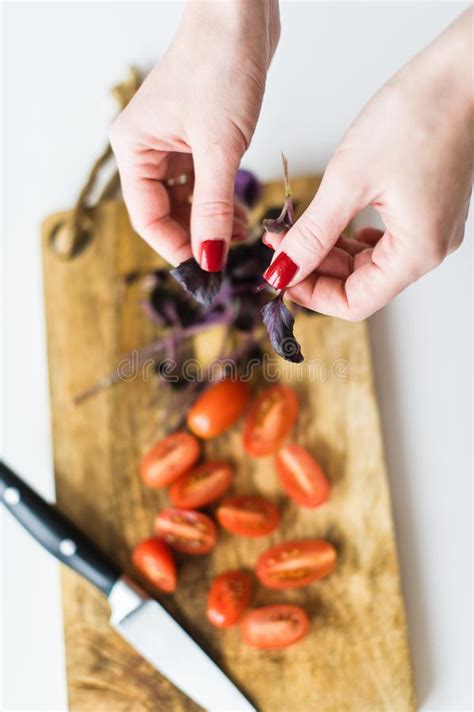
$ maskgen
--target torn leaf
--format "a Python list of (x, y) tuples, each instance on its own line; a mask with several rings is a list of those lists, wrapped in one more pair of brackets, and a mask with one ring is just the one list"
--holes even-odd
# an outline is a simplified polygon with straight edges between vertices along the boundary
[(263, 322), (267, 329), (270, 341), (276, 353), (286, 360), (296, 363), (301, 363), (304, 359), (300, 346), (293, 333), (294, 323), (294, 317), (284, 303), (282, 291), (276, 297), (265, 304), (261, 310)]
[(278, 218), (274, 219), (265, 219), (262, 221), (262, 225), (265, 231), (274, 234), (279, 234), (285, 231), (288, 231), (291, 225), (287, 220), (286, 215), (287, 210), (286, 205)]
[(221, 288), (223, 276), (221, 272), (209, 272), (202, 270), (193, 256), (170, 271), (170, 273), (174, 278), (183, 288), (188, 293), (200, 304), (207, 309), (213, 302)]

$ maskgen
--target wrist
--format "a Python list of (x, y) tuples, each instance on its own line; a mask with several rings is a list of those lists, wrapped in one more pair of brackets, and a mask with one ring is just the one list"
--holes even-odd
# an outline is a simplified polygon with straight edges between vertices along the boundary
[(472, 94), (470, 20), (469, 13), (464, 13), (427, 47), (416, 56), (391, 79), (390, 84), (398, 93), (398, 102), (409, 107), (415, 118), (428, 117), (426, 128), (432, 129), (435, 125), (438, 133), (452, 134), (459, 131), (463, 133), (471, 128), (474, 120), (474, 98)]
[(212, 0), (204, 2), (200, 0), (187, 0), (183, 16), (183, 22), (199, 20), (204, 26), (210, 23), (216, 24), (220, 30), (235, 34), (241, 34), (245, 32), (260, 32), (263, 27), (268, 27), (274, 14), (278, 12), (278, 0)]
[(262, 69), (267, 70), (278, 42), (280, 31), (279, 9), (278, 0), (212, 0), (204, 2), (200, 0), (188, 0), (176, 35), (187, 37), (187, 40), (192, 42), (198, 37), (205, 37), (205, 42), (209, 45), (226, 43), (229, 56), (243, 48), (256, 63), (262, 65)]
[(431, 63), (432, 70), (436, 75), (435, 80), (440, 98), (444, 98), (449, 105), (447, 109), (455, 114), (462, 120), (473, 121), (474, 117), (474, 96), (472, 84), (472, 26), (474, 11), (471, 7), (444, 31), (445, 32), (430, 45), (427, 51), (426, 61)]

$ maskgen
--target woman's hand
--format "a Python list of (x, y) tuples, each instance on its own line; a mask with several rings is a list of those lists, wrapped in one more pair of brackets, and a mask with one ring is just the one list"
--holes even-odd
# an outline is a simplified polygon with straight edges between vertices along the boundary
[[(472, 181), (473, 100), (471, 57), (471, 31), (472, 15), (472, 10), (461, 17), (441, 36), (390, 80), (369, 103), (351, 126), (328, 166), (317, 194), (306, 211), (284, 237), (266, 235), (266, 241), (277, 251), (264, 277), (276, 288), (290, 287), (287, 293), (291, 299), (313, 310), (351, 320), (360, 320), (377, 311), (411, 283), (440, 264), (445, 257), (459, 246), (463, 238)], [(367, 205), (373, 205), (382, 217), (386, 232), (367, 227), (356, 235), (357, 240), (337, 239), (357, 212)]]
[[(133, 99), (111, 127), (110, 140), (117, 158), (124, 198), (135, 230), (174, 267), (193, 255), (207, 271), (220, 271), (224, 265), (231, 236), (242, 237), (246, 234), (245, 213), (241, 207), (234, 208), (234, 181), (241, 159), (251, 140), (260, 111), (268, 68), (279, 38), (280, 26), (277, 0), (228, 0), (224, 2), (189, 2), (171, 46), (161, 61), (149, 75)], [(184, 185), (179, 180), (185, 174)]]

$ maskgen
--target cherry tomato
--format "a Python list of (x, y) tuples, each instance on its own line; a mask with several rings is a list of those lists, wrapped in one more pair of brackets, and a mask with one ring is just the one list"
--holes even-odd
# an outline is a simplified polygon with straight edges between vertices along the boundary
[(250, 396), (250, 389), (248, 384), (239, 380), (235, 381), (228, 379), (210, 386), (197, 400), (188, 412), (187, 421), (188, 427), (194, 434), (203, 439), (209, 439), (219, 435), (233, 425), (242, 414)]
[(215, 523), (210, 517), (200, 512), (174, 508), (168, 508), (161, 511), (155, 518), (154, 529), (157, 536), (173, 548), (179, 551), (190, 554), (206, 554), (215, 546), (217, 536)]
[(234, 571), (228, 571), (217, 577), (213, 582), (208, 595), (207, 612), (207, 616), (210, 622), (217, 627), (222, 628), (231, 626), (238, 622), (250, 601), (253, 585), (252, 577), (246, 572), (236, 570)]
[(216, 513), (219, 523), (226, 529), (235, 534), (250, 537), (257, 537), (269, 534), (275, 530), (279, 523), (280, 519), (280, 513), (274, 504), (265, 498), (257, 496), (244, 496), (231, 497), (226, 499), (219, 505)]
[(257, 562), (257, 575), (262, 584), (270, 588), (281, 589), (298, 588), (309, 584), (318, 579), (328, 575), (335, 569), (336, 551), (331, 544), (323, 540), (301, 540), (285, 542), (271, 547), (261, 554)]
[(302, 639), (306, 634), (309, 628), (309, 620), (307, 614), (301, 607), (290, 604), (276, 604), (255, 609), (244, 615), (241, 624), (241, 631), (244, 642), (253, 647), (261, 649), (284, 648)]
[(154, 445), (142, 458), (140, 469), (141, 476), (146, 485), (153, 487), (162, 487), (174, 481), (195, 465), (199, 458), (201, 448), (198, 440), (191, 434), (184, 432), (175, 432)]
[(243, 440), (245, 451), (254, 456), (263, 456), (275, 452), (293, 427), (298, 411), (298, 401), (295, 393), (289, 386), (276, 385), (262, 391), (252, 405), (248, 414), (244, 428)]
[(291, 498), (303, 507), (313, 508), (318, 506), (327, 500), (329, 495), (329, 484), (320, 466), (304, 448), (294, 444), (290, 444), (282, 448), (276, 456), (276, 467), (282, 487)]
[(176, 566), (171, 552), (167, 544), (156, 538), (151, 538), (143, 541), (136, 546), (132, 554), (132, 562), (137, 571), (154, 586), (159, 589), (168, 592), (173, 592), (176, 588)]
[(196, 509), (205, 505), (222, 496), (231, 484), (233, 473), (231, 466), (224, 462), (218, 461), (214, 461), (205, 463), (188, 473), (172, 484), (169, 490), (169, 496), (174, 506), (186, 509)]

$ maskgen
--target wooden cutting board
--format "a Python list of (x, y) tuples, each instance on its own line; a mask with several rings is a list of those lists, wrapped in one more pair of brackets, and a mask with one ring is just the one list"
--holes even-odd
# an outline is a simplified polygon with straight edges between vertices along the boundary
[[(271, 458), (252, 460), (242, 452), (240, 426), (206, 446), (206, 454), (232, 460), (238, 469), (234, 491), (263, 493), (281, 504), (283, 515), (280, 531), (264, 539), (246, 540), (221, 533), (218, 547), (207, 557), (179, 559), (179, 586), (176, 594), (158, 597), (263, 712), (408, 712), (415, 709), (405, 618), (366, 324), (302, 314), (298, 318), (296, 331), (307, 360), (313, 360), (312, 377), (300, 367), (282, 364), (281, 380), (292, 382), (303, 404), (294, 436), (317, 456), (333, 485), (330, 501), (318, 510), (301, 510), (283, 497), (276, 481)], [(129, 574), (131, 548), (151, 533), (154, 514), (167, 503), (166, 494), (143, 487), (136, 468), (142, 453), (163, 430), (162, 410), (167, 400), (154, 378), (134, 377), (76, 406), (72, 398), (115, 367), (123, 353), (150, 342), (156, 330), (140, 310), (136, 292), (123, 288), (122, 275), (161, 264), (158, 257), (132, 232), (123, 203), (109, 200), (92, 210), (93, 240), (71, 261), (61, 261), (50, 248), (50, 234), (67, 213), (50, 217), (43, 226), (43, 254), (57, 501), (61, 509)], [(109, 628), (107, 600), (74, 573), (63, 568), (62, 581), (69, 703), (71, 712), (182, 712), (199, 708), (144, 661)], [(238, 628), (218, 631), (205, 620), (206, 593), (214, 576), (229, 568), (251, 568), (260, 552), (280, 540), (322, 536), (334, 543), (339, 553), (336, 573), (304, 589), (284, 593), (257, 588), (255, 605), (286, 601), (302, 604), (311, 616), (311, 632), (304, 641), (286, 650), (268, 653), (254, 650), (241, 644)], [(315, 191), (316, 179), (293, 181), (293, 191), (301, 207)], [(265, 187), (263, 204), (280, 204), (283, 187), (276, 182)]]

